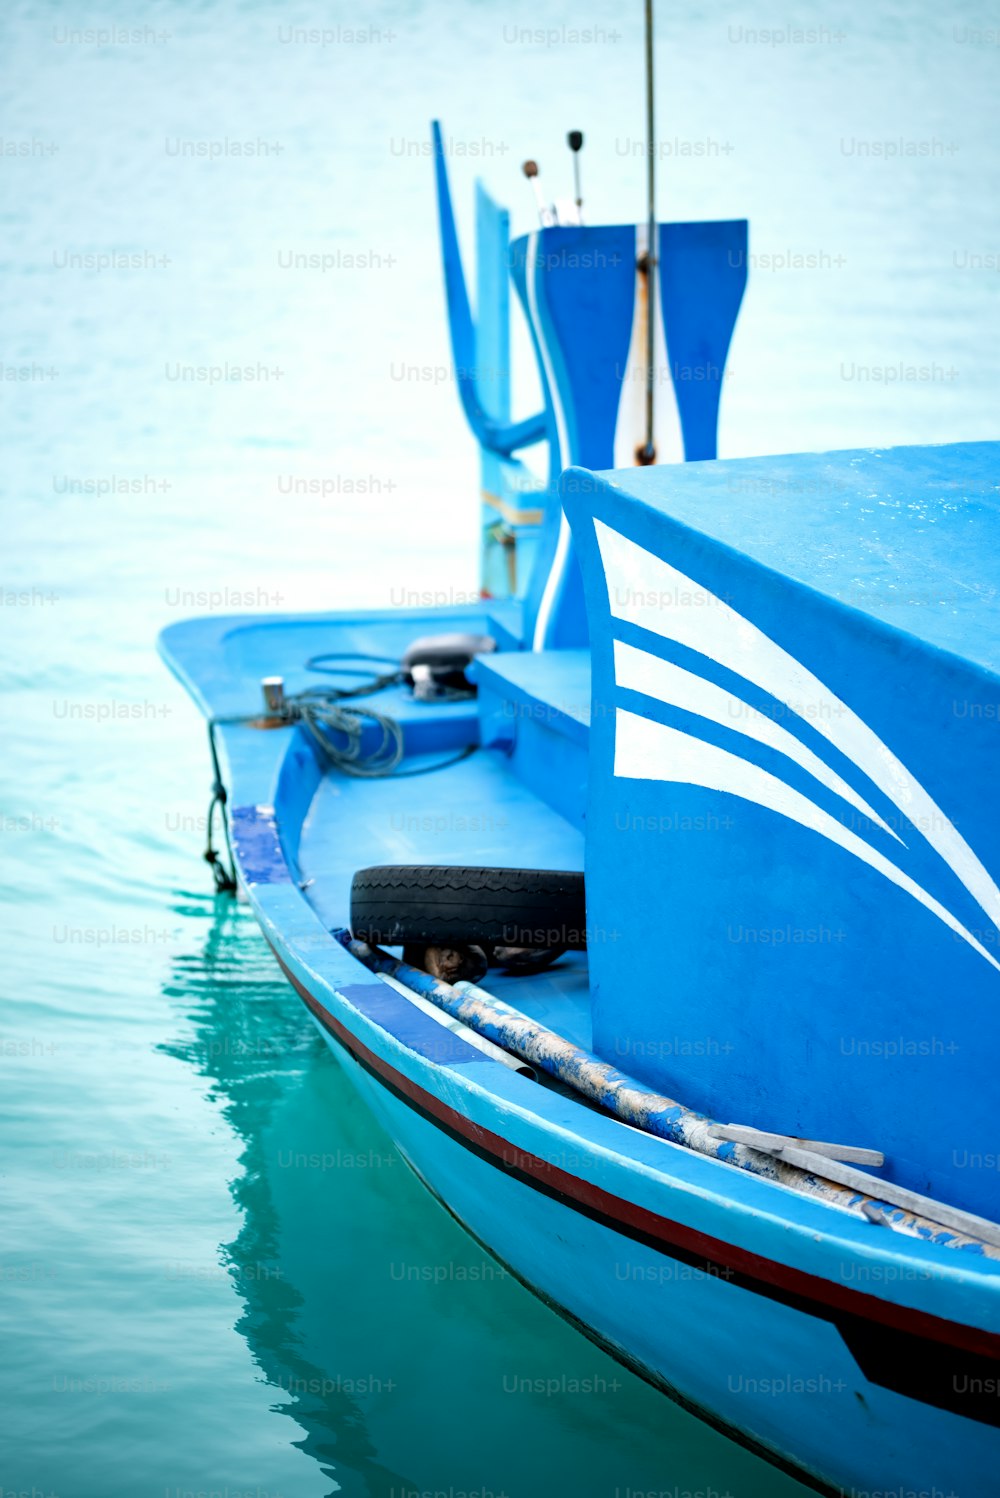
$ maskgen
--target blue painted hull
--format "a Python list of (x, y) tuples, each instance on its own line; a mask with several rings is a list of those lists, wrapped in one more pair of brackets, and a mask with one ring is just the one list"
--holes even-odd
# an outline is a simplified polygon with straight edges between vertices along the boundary
[[(428, 1187), (469, 1231), (518, 1277), (615, 1355), (673, 1397), (779, 1464), (831, 1492), (879, 1489), (990, 1494), (995, 1484), (1000, 1441), (996, 1429), (908, 1399), (866, 1379), (836, 1323), (739, 1284), (737, 1272), (724, 1265), (712, 1267), (639, 1241), (497, 1166), (388, 1087), (317, 1019), (317, 1027), (345, 1066), (356, 1087)], [(920, 1275), (921, 1269), (859, 1257), (841, 1261), (841, 1283), (870, 1286)], [(552, 1137), (548, 1157), (569, 1162), (587, 1180), (605, 1177), (604, 1161), (585, 1155), (585, 1142)], [(773, 1253), (784, 1232), (776, 1221), (760, 1245)], [(492, 1122), (504, 1129), (504, 1115), (498, 1108)], [(701, 1219), (696, 1210), (688, 1222), (697, 1232)], [(715, 1213), (705, 1213), (705, 1227), (715, 1226)]]
[[(705, 1065), (705, 1053), (681, 1051), (684, 1015), (667, 1028), (655, 979), (630, 996), (629, 982), (646, 947), (614, 948), (616, 929), (626, 930), (643, 891), (621, 907), (625, 841), (594, 844), (599, 797), (620, 789), (592, 751), (609, 743), (615, 685), (604, 680), (589, 701), (587, 652), (539, 655), (520, 649), (519, 619), (483, 606), (451, 613), (193, 621), (167, 631), (161, 645), (170, 664), (208, 716), (238, 716), (257, 705), (260, 678), (281, 671), (294, 691), (309, 680), (302, 663), (314, 651), (348, 649), (397, 659), (409, 638), (450, 628), (487, 630), (504, 646), (483, 672), (479, 702), (420, 708), (395, 688), (378, 702), (397, 715), (412, 757), (478, 744), (479, 753), (419, 781), (357, 781), (326, 768), (300, 726), (267, 731), (233, 723), (220, 730), (238, 873), (263, 931), (323, 1035), (421, 1178), (467, 1229), (543, 1298), (667, 1393), (827, 1493), (938, 1493), (980, 1498), (995, 1493), (1000, 1449), (1000, 1255), (896, 1218), (889, 1228), (862, 1215), (629, 1126), (561, 1088), (518, 1074), (442, 1027), (352, 954), (334, 933), (349, 924), (350, 873), (370, 863), (477, 863), (548, 868), (581, 868), (587, 844), (588, 888), (604, 889), (588, 958), (568, 958), (540, 979), (492, 979), (489, 988), (578, 1045), (600, 1050), (596, 1023), (616, 995), (624, 1027), (630, 1002), (650, 1005), (659, 1048), (651, 1062), (671, 1076)], [(600, 503), (615, 504), (615, 490), (601, 481)], [(781, 1072), (754, 1076), (775, 1092)]]

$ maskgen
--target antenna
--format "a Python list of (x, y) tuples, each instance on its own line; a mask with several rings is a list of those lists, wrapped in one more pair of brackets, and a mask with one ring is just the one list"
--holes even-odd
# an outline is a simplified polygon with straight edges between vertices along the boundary
[(578, 130), (573, 130), (568, 133), (567, 142), (573, 156), (575, 199), (578, 215), (582, 221), (582, 194), (581, 190), (579, 154), (582, 148), (584, 141), (583, 133)]
[(645, 424), (645, 445), (635, 454), (640, 465), (648, 465), (655, 462), (656, 455), (654, 429), (656, 278), (656, 234), (655, 153), (654, 67), (653, 36), (654, 29), (653, 0), (645, 0), (646, 133), (647, 137), (647, 250), (644, 258), (647, 283)]

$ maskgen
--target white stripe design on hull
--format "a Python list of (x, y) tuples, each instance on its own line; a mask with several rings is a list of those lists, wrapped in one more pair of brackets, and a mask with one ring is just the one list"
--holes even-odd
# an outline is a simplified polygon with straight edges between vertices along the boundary
[[(652, 553), (595, 518), (612, 616), (697, 651), (770, 695), (847, 757), (924, 836), (996, 926), (1000, 928), (1000, 891), (978, 857), (927, 792), (875, 732), (809, 670), (725, 602)], [(838, 843), (920, 901), (1000, 971), (1000, 965), (950, 913), (875, 849), (782, 780), (728, 752), (620, 709), (616, 714), (616, 775), (703, 785), (758, 802)], [(742, 732), (763, 742), (763, 730), (740, 697), (709, 682), (694, 690), (676, 666), (662, 675), (616, 648), (616, 673), (623, 664), (628, 686), (641, 679), (644, 693), (681, 707), (678, 695), (702, 706), (690, 709), (718, 723), (720, 712), (730, 713)], [(867, 805), (855, 792), (830, 784), (839, 777), (827, 767), (826, 776), (815, 776), (855, 807)], [(817, 774), (802, 754), (815, 758), (802, 744), (796, 761)], [(771, 746), (788, 753), (787, 741), (770, 737)], [(657, 732), (637, 737), (636, 723)]]
[(860, 795), (818, 757), (783, 727), (727, 690), (659, 657), (620, 641), (614, 641), (616, 684), (692, 713), (738, 732), (782, 753), (900, 842), (898, 835)]

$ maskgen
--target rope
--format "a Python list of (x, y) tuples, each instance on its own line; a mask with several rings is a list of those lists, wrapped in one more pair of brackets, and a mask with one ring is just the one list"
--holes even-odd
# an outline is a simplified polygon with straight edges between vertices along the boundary
[[(211, 866), (217, 893), (234, 893), (238, 887), (229, 826), (226, 789), (222, 779), (215, 732), (218, 726), (254, 724), (265, 714), (287, 725), (301, 723), (327, 763), (342, 772), (360, 778), (405, 778), (434, 772), (463, 761), (479, 747), (472, 743), (444, 760), (407, 770), (398, 770), (405, 753), (403, 731), (396, 719), (371, 707), (341, 705), (346, 700), (370, 695), (404, 680), (398, 664), (382, 657), (348, 653), (327, 653), (310, 657), (305, 668), (330, 675), (363, 676), (364, 670), (328, 662), (365, 660), (393, 665), (393, 669), (352, 687), (314, 686), (288, 697), (280, 713), (214, 716), (207, 721), (213, 772), (212, 799), (208, 810), (205, 860)], [(374, 748), (361, 752), (366, 720), (380, 729), (380, 738)], [(228, 863), (214, 845), (214, 826), (217, 809), (222, 823)], [(450, 689), (442, 693), (443, 700), (460, 700), (474, 694)], [(342, 735), (344, 745), (331, 743), (330, 734)]]
[(370, 682), (357, 687), (348, 692), (340, 691), (337, 695), (346, 696), (367, 695), (399, 682), (403, 676), (397, 660), (366, 654), (325, 652), (310, 657), (305, 664), (306, 669), (322, 674), (337, 675), (364, 676), (367, 671), (346, 666), (329, 666), (326, 662), (363, 660), (392, 666), (392, 670), (372, 678)]
[[(236, 893), (237, 885), (227, 810), (227, 792), (222, 779), (215, 736), (216, 720), (210, 719), (208, 723), (209, 744), (214, 776), (212, 794), (207, 816), (207, 839), (204, 858), (211, 868), (217, 893)], [(220, 813), (228, 857), (228, 865), (224, 863), (213, 842), (213, 828), (217, 807)]]

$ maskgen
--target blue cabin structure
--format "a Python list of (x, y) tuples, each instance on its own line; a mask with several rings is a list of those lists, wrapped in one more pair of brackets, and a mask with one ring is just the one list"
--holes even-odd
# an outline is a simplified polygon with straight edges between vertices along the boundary
[(999, 1117), (994, 1054), (1000, 999), (1000, 806), (995, 741), (1000, 713), (1000, 480), (995, 443), (802, 455), (595, 475), (569, 470), (560, 485), (583, 568), (590, 618), (594, 702), (587, 816), (587, 889), (595, 912), (613, 912), (619, 943), (591, 949), (595, 1048), (651, 1083), (713, 1114), (785, 1135), (856, 1140), (885, 1151), (887, 1178), (992, 1217), (1000, 1200), (995, 1161)]

